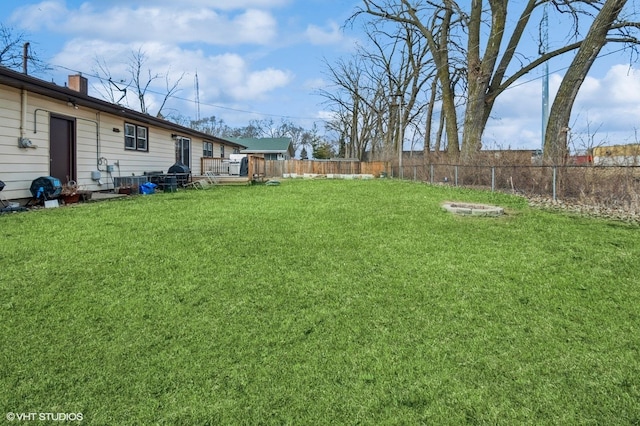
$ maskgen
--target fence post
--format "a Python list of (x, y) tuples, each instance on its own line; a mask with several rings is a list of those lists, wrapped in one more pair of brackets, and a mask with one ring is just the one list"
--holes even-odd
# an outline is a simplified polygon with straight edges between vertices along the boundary
[(556, 194), (557, 174), (557, 166), (554, 166), (553, 169), (553, 185), (552, 183), (553, 189), (553, 201), (556, 201), (557, 193)]
[(430, 183), (433, 184), (434, 180), (434, 165), (432, 164), (430, 164)]
[(491, 169), (491, 191), (494, 192), (495, 190), (495, 166), (492, 166)]
[(416, 181), (417, 179), (417, 166), (413, 166), (413, 180)]
[(454, 170), (455, 177), (454, 182), (455, 182), (455, 186), (458, 186), (458, 165), (455, 165)]

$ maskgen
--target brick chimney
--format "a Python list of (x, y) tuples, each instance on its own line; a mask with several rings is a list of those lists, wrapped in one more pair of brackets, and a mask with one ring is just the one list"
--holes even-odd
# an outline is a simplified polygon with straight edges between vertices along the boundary
[(69, 88), (78, 92), (84, 95), (88, 95), (88, 79), (79, 74), (74, 75), (68, 75), (68, 86)]

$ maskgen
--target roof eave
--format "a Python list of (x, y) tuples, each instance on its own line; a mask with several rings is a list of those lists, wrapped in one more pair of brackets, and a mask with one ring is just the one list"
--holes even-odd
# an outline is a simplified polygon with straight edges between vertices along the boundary
[(86, 107), (128, 119), (184, 134), (190, 136), (232, 145), (242, 149), (246, 147), (242, 144), (197, 131), (174, 123), (115, 104), (104, 101), (81, 93), (66, 87), (61, 87), (37, 78), (11, 70), (5, 67), (0, 67), (0, 84), (31, 92), (65, 102), (73, 102), (79, 107)]

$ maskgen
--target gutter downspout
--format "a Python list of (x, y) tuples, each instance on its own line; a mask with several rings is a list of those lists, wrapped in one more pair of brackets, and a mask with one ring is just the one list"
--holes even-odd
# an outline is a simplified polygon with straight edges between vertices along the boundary
[[(18, 142), (19, 147), (28, 147), (31, 143), (26, 138), (26, 129), (28, 98), (26, 89), (23, 88), (21, 91), (21, 107), (20, 130), (20, 136)], [(23, 72), (26, 76), (28, 74), (27, 65), (28, 52), (30, 43), (26, 42), (23, 47)]]
[(21, 146), (23, 142), (26, 138), (26, 127), (27, 115), (28, 97), (26, 89), (23, 88), (21, 91), (21, 107), (20, 130), (20, 138), (19, 142)]
[(100, 164), (100, 154), (101, 150), (100, 143), (100, 136), (101, 116), (100, 111), (96, 111), (96, 125), (97, 123), (96, 130), (96, 165), (99, 170)]
[(26, 137), (27, 114), (28, 104), (28, 94), (27, 90), (23, 88), (21, 91), (20, 131), (20, 135), (18, 139), (18, 148), (30, 148), (35, 149), (39, 146), (33, 144), (31, 140)]
[[(32, 143), (26, 136), (27, 113), (28, 103), (28, 96), (26, 88), (21, 88), (21, 105), (20, 128), (20, 135), (18, 141), (18, 147), (23, 148), (32, 148), (34, 149), (38, 147)], [(23, 72), (26, 76), (28, 73), (27, 65), (28, 63), (28, 54), (30, 43), (26, 42), (23, 47)], [(34, 126), (35, 124), (35, 117), (34, 119)]]

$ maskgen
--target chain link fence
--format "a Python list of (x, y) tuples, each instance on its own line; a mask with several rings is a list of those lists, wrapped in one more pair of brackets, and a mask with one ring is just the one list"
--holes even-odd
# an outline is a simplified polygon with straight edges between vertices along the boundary
[(570, 166), (501, 165), (495, 166), (444, 164), (426, 164), (422, 165), (407, 165), (399, 169), (397, 165), (391, 166), (391, 177), (438, 184), (489, 189), (495, 191), (511, 192), (530, 196), (535, 195), (549, 197), (555, 200), (573, 200), (591, 204), (640, 210), (640, 166)]

